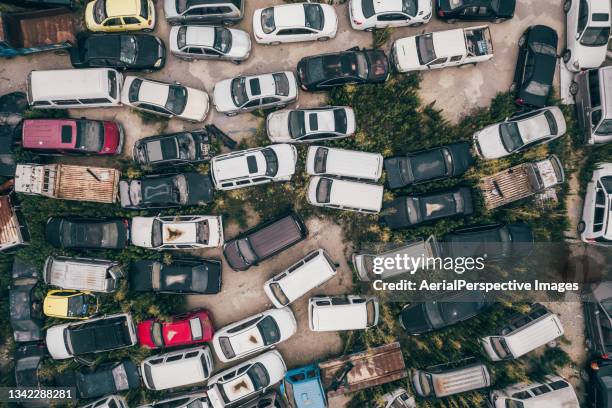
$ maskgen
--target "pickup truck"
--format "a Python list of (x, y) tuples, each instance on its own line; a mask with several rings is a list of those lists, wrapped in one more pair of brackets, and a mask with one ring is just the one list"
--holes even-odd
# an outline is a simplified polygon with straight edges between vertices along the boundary
[(52, 358), (57, 360), (66, 359), (87, 354), (103, 352), (132, 346), (137, 343), (137, 337), (135, 325), (131, 315), (125, 313), (99, 317), (87, 320), (83, 322), (68, 323), (52, 326), (47, 329), (45, 342)]
[(488, 25), (462, 28), (422, 34), (398, 39), (393, 44), (391, 52), (393, 63), (397, 71), (402, 73), (479, 63), (493, 58), (493, 44), (491, 35)]
[(27, 55), (39, 52), (56, 50), (64, 50), (70, 48), (75, 42), (75, 29), (74, 14), (68, 9), (62, 8), (47, 10), (41, 10), (12, 13), (0, 13), (0, 57), (9, 58), (22, 55)]
[(565, 177), (562, 164), (557, 156), (552, 155), (545, 159), (532, 162), (523, 163), (482, 179), (479, 186), (485, 201), (485, 207), (489, 210), (541, 193), (558, 185), (565, 181)]
[(18, 164), (16, 168), (15, 181), (15, 192), (33, 195), (40, 195), (52, 198), (113, 204), (117, 200), (120, 175), (119, 169), (60, 164)]
[(399, 342), (396, 342), (323, 362), (289, 370), (286, 374), (281, 385), (281, 391), (294, 408), (327, 408), (327, 397), (333, 397), (365, 389), (398, 380), (408, 376)]

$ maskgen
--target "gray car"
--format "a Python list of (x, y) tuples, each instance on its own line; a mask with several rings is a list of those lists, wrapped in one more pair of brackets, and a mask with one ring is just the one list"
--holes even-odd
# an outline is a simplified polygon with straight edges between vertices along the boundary
[(190, 23), (191, 24), (234, 24), (242, 20), (244, 13), (245, 0), (164, 0), (164, 14), (169, 24), (173, 25)]
[(178, 395), (172, 397), (138, 406), (137, 408), (206, 408), (210, 407), (208, 398), (206, 392), (195, 392), (186, 394)]
[(228, 60), (238, 64), (245, 60), (249, 57), (251, 49), (251, 41), (248, 33), (244, 31), (222, 27), (204, 26), (176, 26), (171, 28), (169, 39), (172, 54), (182, 59), (189, 61), (197, 59), (224, 60)]

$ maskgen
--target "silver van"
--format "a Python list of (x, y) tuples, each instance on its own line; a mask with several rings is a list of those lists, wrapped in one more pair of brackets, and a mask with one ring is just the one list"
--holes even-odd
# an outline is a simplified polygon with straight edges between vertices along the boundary
[(518, 314), (512, 318), (509, 324), (502, 329), (498, 335), (481, 338), (480, 342), (489, 358), (493, 361), (509, 360), (516, 359), (548, 343), (553, 341), (564, 334), (564, 329), (558, 316), (552, 313), (540, 304), (536, 304), (532, 308), (530, 312), (526, 314)]
[(75, 69), (31, 71), (27, 79), (27, 96), (29, 104), (33, 108), (56, 109), (106, 107), (117, 106), (121, 104), (120, 98), (123, 81), (123, 76), (117, 70), (108, 68), (94, 68), (90, 69)]
[(309, 326), (311, 331), (328, 331), (361, 330), (367, 329), (377, 325), (379, 318), (379, 303), (377, 298), (372, 296), (363, 296), (350, 295), (346, 296), (314, 297), (309, 300), (308, 312), (309, 320)]
[(411, 375), (412, 384), (415, 391), (420, 397), (431, 397), (440, 398), (488, 387), (491, 385), (490, 375), (486, 366), (481, 363), (474, 363), (461, 367), (448, 369), (446, 365), (442, 367), (438, 366), (422, 370), (412, 370)]
[(356, 181), (326, 177), (315, 176), (310, 179), (308, 190), (307, 201), (312, 205), (337, 209), (372, 214), (379, 213), (382, 207), (384, 190), (383, 185)]
[(584, 143), (591, 144), (607, 143), (612, 141), (612, 66), (608, 66), (601, 68), (582, 71), (575, 75), (574, 79), (570, 86), (570, 93), (574, 95), (576, 112), (579, 124), (583, 131)]
[(46, 259), (43, 269), (43, 279), (46, 284), (56, 286), (64, 289), (81, 290), (95, 292), (109, 293), (114, 291), (118, 288), (121, 278), (125, 277), (125, 272), (118, 262), (98, 259), (61, 257), (55, 257), (51, 256)]
[(385, 268), (378, 274), (377, 269), (384, 265), (384, 260), (388, 258), (394, 259), (398, 256), (402, 258), (405, 256), (411, 258), (434, 258), (439, 256), (440, 250), (438, 243), (433, 235), (425, 239), (420, 239), (391, 250), (378, 254), (373, 254), (365, 252), (352, 254), (352, 263), (357, 272), (358, 278), (362, 281), (371, 281), (379, 279), (385, 280), (390, 279), (403, 274), (416, 272), (416, 270), (400, 268), (396, 268), (395, 261), (392, 268)]
[(382, 175), (383, 166), (384, 160), (382, 154), (318, 146), (311, 146), (308, 151), (306, 162), (306, 171), (309, 175), (318, 176), (333, 176), (361, 180), (378, 181)]
[(563, 378), (555, 375), (546, 375), (542, 381), (535, 382), (535, 381), (524, 382), (512, 385), (504, 389), (491, 391), (488, 402), (488, 406), (494, 408), (520, 407), (529, 408), (580, 408), (579, 402), (575, 392), (571, 384)]

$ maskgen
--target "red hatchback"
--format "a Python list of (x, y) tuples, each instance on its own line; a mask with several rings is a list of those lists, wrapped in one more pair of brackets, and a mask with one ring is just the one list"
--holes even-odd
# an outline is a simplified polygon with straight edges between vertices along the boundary
[(138, 324), (137, 331), (138, 339), (140, 345), (152, 349), (170, 347), (191, 345), (210, 341), (213, 337), (214, 331), (213, 325), (208, 312), (204, 310), (199, 310), (173, 317), (171, 321), (167, 322), (158, 321), (157, 319), (148, 319)]
[(81, 119), (29, 119), (23, 121), (22, 130), (22, 148), (36, 150), (42, 154), (68, 153), (106, 155), (117, 154), (121, 153), (123, 142), (123, 128), (116, 122)]

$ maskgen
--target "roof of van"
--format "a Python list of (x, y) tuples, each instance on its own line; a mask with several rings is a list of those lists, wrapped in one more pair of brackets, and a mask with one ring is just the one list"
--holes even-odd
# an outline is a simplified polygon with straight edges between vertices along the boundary
[(333, 179), (330, 197), (330, 203), (333, 204), (355, 208), (355, 207), (369, 210), (380, 211), (382, 204), (384, 189), (382, 185), (359, 182), (337, 179)]
[(604, 67), (599, 70), (601, 78), (600, 88), (600, 92), (603, 94), (601, 100), (603, 101), (604, 119), (612, 119), (612, 66), (607, 66), (609, 67)]
[(47, 283), (67, 289), (98, 291), (107, 291), (107, 274), (109, 265), (89, 263), (88, 262), (67, 260), (52, 258), (45, 279)]
[(487, 368), (483, 363), (473, 365), (441, 373), (433, 374), (432, 377), (435, 394), (438, 398), (490, 386), (490, 377)]
[(290, 273), (281, 280), (277, 282), (285, 295), (292, 301), (301, 296), (307, 291), (315, 287), (333, 277), (336, 272), (330, 265), (328, 259), (322, 254), (314, 258)]
[(249, 243), (259, 258), (263, 258), (268, 256), (281, 249), (291, 245), (302, 239), (303, 232), (298, 223), (297, 219), (292, 215), (288, 215), (250, 234), (249, 235)]
[(326, 161), (326, 172), (331, 174), (348, 175), (359, 178), (375, 179), (376, 180), (381, 176), (380, 172), (383, 159), (382, 155), (377, 153), (372, 153), (334, 148), (328, 148), (328, 153)]
[(560, 321), (557, 315), (551, 313), (541, 317), (536, 320), (531, 322), (526, 326), (517, 330), (509, 335), (505, 336), (506, 343), (508, 347), (512, 352), (514, 358), (517, 358), (563, 335), (564, 331)]
[[(83, 92), (83, 97), (87, 98), (91, 98), (100, 93), (107, 94), (109, 89), (108, 72), (116, 70), (105, 68), (96, 68), (94, 69), (76, 69), (54, 70), (39, 70), (31, 72), (28, 86), (33, 99), (31, 102), (40, 100), (69, 99), (73, 99), (78, 96), (77, 92)], [(73, 92), (66, 91), (68, 89), (72, 90)], [(93, 86), (98, 85), (97, 89)]]
[(202, 365), (202, 361), (199, 354), (198, 356), (185, 359), (185, 358), (178, 360), (155, 365), (151, 364), (151, 375), (155, 389), (159, 390), (177, 387), (198, 382), (204, 382), (206, 378)]
[(337, 305), (319, 306), (314, 305), (312, 315), (312, 326), (321, 331), (353, 330), (364, 329), (367, 325), (367, 315), (366, 302), (362, 303)]

